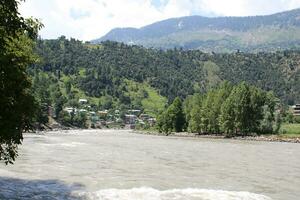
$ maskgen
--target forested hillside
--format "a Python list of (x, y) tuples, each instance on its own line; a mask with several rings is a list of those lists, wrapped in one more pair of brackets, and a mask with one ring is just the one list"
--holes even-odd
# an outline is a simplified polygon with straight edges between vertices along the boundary
[(249, 52), (269, 51), (273, 51), (291, 48), (299, 48), (300, 44), (300, 9), (296, 9), (290, 11), (264, 16), (236, 17), (218, 17), (212, 18), (197, 16), (192, 16), (169, 19), (145, 26), (139, 29), (131, 28), (118, 28), (114, 29), (104, 36), (92, 41), (95, 43), (108, 40), (122, 42), (129, 44), (142, 45), (146, 47), (152, 47), (166, 49), (172, 48), (197, 49), (208, 52), (232, 52), (238, 49)]
[(260, 53), (254, 54), (237, 52), (230, 54), (209, 54), (196, 50), (185, 51), (180, 49), (166, 50), (147, 49), (139, 46), (129, 46), (121, 43), (111, 42), (105, 42), (99, 45), (94, 45), (73, 39), (69, 40), (63, 37), (56, 40), (38, 40), (36, 51), (40, 58), (40, 62), (32, 66), (29, 70), (33, 78), (33, 84), (34, 90), (41, 102), (54, 105), (60, 110), (63, 105), (75, 105), (79, 98), (88, 98), (95, 108), (109, 109), (113, 107), (118, 108), (130, 108), (147, 110), (153, 113), (163, 110), (167, 100), (172, 101), (178, 96), (184, 98), (196, 92), (204, 92), (219, 85), (222, 81), (227, 80), (234, 84), (244, 81), (268, 91), (272, 90), (284, 103), (293, 104), (300, 101), (300, 51), (287, 51), (272, 53)]

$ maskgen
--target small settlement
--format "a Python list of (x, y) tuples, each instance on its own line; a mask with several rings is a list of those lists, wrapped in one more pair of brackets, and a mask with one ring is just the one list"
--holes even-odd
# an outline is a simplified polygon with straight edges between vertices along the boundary
[(80, 113), (85, 113), (87, 117), (87, 121), (88, 127), (93, 128), (99, 128), (118, 127), (130, 129), (133, 129), (137, 127), (154, 126), (156, 122), (156, 118), (145, 113), (141, 110), (136, 110), (132, 109), (132, 110), (121, 111), (117, 109), (115, 110), (96, 110), (89, 105), (87, 99), (79, 99), (78, 104), (79, 102), (79, 107), (66, 107), (62, 109), (70, 115)]

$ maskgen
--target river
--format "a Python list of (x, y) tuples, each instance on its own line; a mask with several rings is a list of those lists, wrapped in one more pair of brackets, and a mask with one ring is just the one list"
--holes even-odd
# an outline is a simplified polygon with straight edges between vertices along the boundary
[(133, 134), (131, 131), (119, 130), (87, 130), (85, 131), (68, 131), (48, 133), (42, 135), (26, 134), (23, 144), (19, 150), (19, 156), (14, 165), (6, 166), (0, 163), (0, 199), (41, 199), (104, 200), (271, 200), (300, 200), (300, 144), (212, 139), (182, 138)]

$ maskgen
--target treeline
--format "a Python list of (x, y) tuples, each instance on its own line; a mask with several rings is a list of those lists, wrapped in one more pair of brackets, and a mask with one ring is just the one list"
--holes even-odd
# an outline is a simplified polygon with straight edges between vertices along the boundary
[(256, 87), (243, 82), (237, 85), (234, 85), (228, 82), (223, 82), (218, 88), (211, 90), (205, 94), (195, 94), (186, 98), (182, 105), (180, 98), (176, 98), (172, 104), (168, 107), (166, 111), (161, 114), (158, 121), (158, 131), (166, 133), (188, 131), (193, 133), (206, 134), (216, 134), (230, 136), (255, 134), (268, 134), (277, 133), (280, 128), (281, 120), (279, 108), (280, 102), (274, 95), (272, 92), (266, 92)]

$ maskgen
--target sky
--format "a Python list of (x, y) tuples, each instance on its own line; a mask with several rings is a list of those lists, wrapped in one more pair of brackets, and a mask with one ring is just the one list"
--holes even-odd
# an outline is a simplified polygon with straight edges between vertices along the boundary
[(45, 39), (55, 39), (62, 35), (86, 41), (98, 38), (104, 35), (112, 29), (118, 27), (133, 27), (138, 28), (165, 19), (193, 15), (198, 15), (211, 17), (218, 16), (242, 16), (265, 15), (293, 9), (300, 8), (300, 0), (28, 0), (20, 4), (19, 10), (22, 15), (26, 17), (34, 17), (40, 19), (45, 26), (40, 33), (41, 37)]

